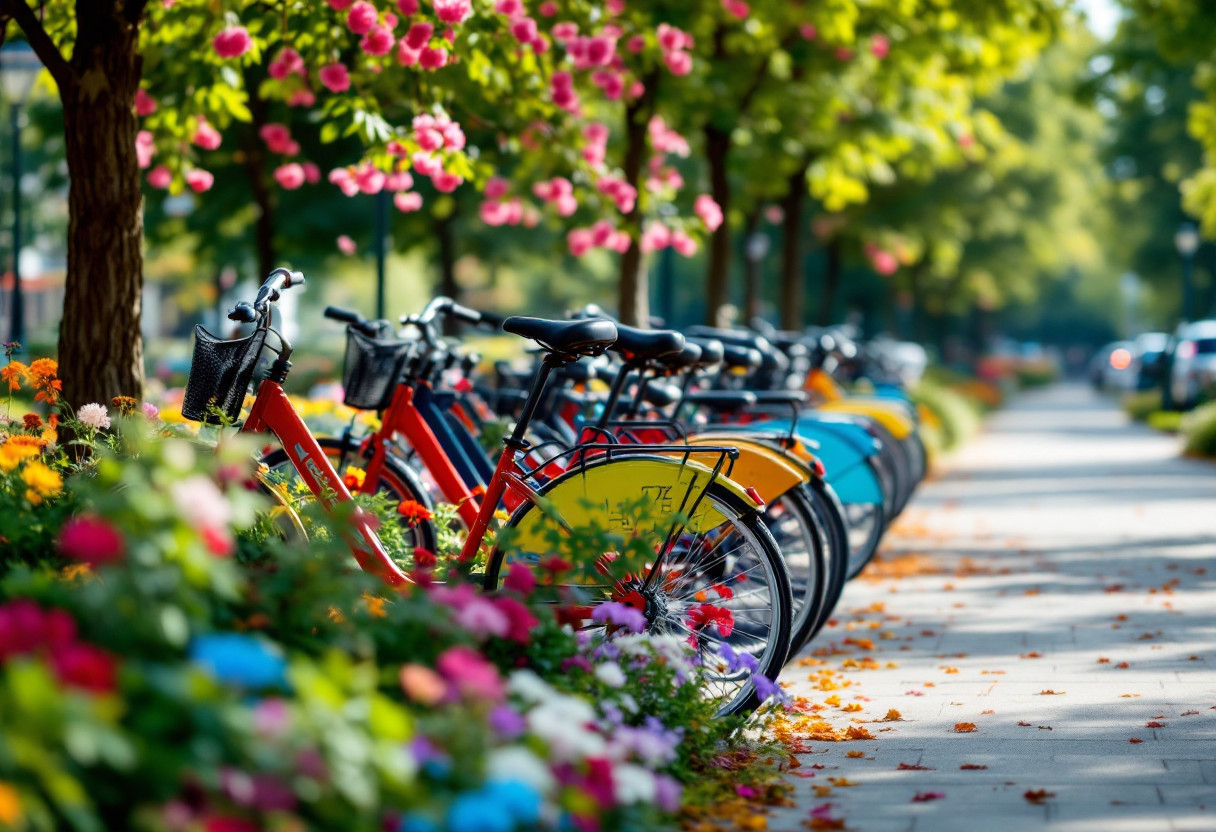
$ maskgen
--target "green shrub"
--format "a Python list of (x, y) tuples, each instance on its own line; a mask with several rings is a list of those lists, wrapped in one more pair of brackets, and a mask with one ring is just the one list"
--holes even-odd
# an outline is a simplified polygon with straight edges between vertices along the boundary
[(1170, 433), (1178, 433), (1181, 428), (1181, 423), (1184, 417), (1183, 413), (1176, 411), (1164, 411), (1158, 410), (1149, 414), (1146, 421), (1149, 426), (1157, 430)]
[(1162, 405), (1162, 394), (1160, 390), (1153, 389), (1151, 390), (1131, 392), (1125, 394), (1122, 399), (1122, 407), (1129, 417), (1137, 421), (1146, 421), (1155, 412), (1160, 410)]
[(953, 450), (977, 432), (981, 421), (981, 410), (979, 405), (955, 390), (925, 379), (920, 382), (910, 393), (912, 400), (928, 413), (927, 417), (923, 412), (921, 425), (922, 439), (932, 454)]
[(1185, 440), (1185, 453), (1193, 456), (1216, 457), (1216, 403), (1210, 403), (1199, 407), (1181, 417), (1180, 430)]
[(1022, 389), (1049, 385), (1058, 379), (1057, 369), (1052, 362), (1031, 363), (1019, 365), (1016, 371), (1018, 384)]

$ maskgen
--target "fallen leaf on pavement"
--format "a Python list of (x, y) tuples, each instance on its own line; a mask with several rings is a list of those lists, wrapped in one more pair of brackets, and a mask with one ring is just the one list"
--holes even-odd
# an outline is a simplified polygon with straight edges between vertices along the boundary
[(896, 771), (897, 770), (935, 770), (929, 767), (920, 765), (910, 765), (902, 762), (898, 764)]
[(846, 751), (846, 757), (851, 758), (863, 758), (865, 753), (861, 751)]
[(963, 733), (976, 732), (978, 729), (974, 723), (965, 722), (955, 723), (954, 730), (956, 732)]
[(901, 713), (897, 710), (892, 708), (888, 710), (885, 716), (879, 721), (884, 722), (897, 721), (901, 721), (902, 719)]
[(1033, 724), (1032, 723), (1024, 721), (1020, 721), (1016, 724), (1019, 726), (1025, 727), (1029, 727)]
[(1046, 689), (1041, 691), (1038, 695), (1065, 695), (1066, 692), (1061, 691), (1057, 692), (1051, 689)]
[(812, 787), (815, 793), (816, 797), (825, 797), (831, 795), (831, 786), (813, 785)]
[(1028, 790), (1023, 795), (1026, 800), (1034, 804), (1042, 804), (1045, 799), (1055, 797), (1055, 793), (1049, 792), (1043, 789), (1037, 790)]
[(1165, 723), (1153, 720), (1146, 723), (1145, 727), (1150, 728), (1161, 728), (1166, 727)]
[(1028, 653), (1022, 654), (1018, 657), (1025, 659), (1030, 658), (1043, 658), (1042, 654), (1036, 651), (1033, 651)]
[(943, 667), (944, 672), (948, 674), (956, 674), (959, 672), (957, 668), (953, 667)]
[(1126, 694), (1121, 694), (1121, 698), (1133, 698), (1140, 697), (1140, 694), (1136, 693), (1124, 693)]
[(1192, 710), (1194, 709), (1182, 712), (1181, 716), (1197, 715), (1200, 712), (1197, 710)]
[(945, 798), (945, 794), (942, 792), (926, 792), (922, 793), (918, 793), (913, 797), (911, 802), (928, 802)]
[(924, 696), (923, 691), (912, 689), (914, 690), (909, 690), (905, 692), (905, 695), (920, 696)]
[(1040, 730), (1046, 730), (1050, 731), (1053, 730), (1051, 726), (1038, 726), (1039, 731)]
[(1128, 741), (1133, 744), (1139, 744), (1143, 743), (1143, 740), (1136, 738), (1132, 738)]
[(987, 770), (988, 766), (986, 765), (968, 764), (964, 764), (960, 766), (960, 770)]
[(1120, 669), (1127, 669), (1131, 666), (1128, 662), (1124, 661), (1117, 664), (1116, 667)]
[(851, 781), (846, 777), (831, 777), (827, 779), (835, 786), (840, 787), (854, 787), (860, 785), (860, 783)]
[(1104, 663), (1102, 664), (1110, 663), (1110, 658), (1105, 657), (1101, 657), (1097, 659), (1098, 663)]

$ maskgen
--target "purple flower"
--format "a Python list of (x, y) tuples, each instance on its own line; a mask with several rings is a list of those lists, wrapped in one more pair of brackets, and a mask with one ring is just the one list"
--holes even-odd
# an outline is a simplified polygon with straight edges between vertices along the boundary
[(728, 670), (733, 673), (744, 671), (754, 674), (758, 671), (758, 661), (755, 656), (748, 652), (737, 652), (728, 644), (723, 642), (718, 645), (718, 655), (726, 662)]
[(647, 625), (647, 621), (643, 613), (627, 605), (617, 602), (606, 602), (595, 607), (591, 616), (593, 620), (612, 625), (631, 633), (640, 633), (644, 631)]
[(777, 683), (758, 673), (753, 673), (752, 678), (759, 699), (762, 704), (771, 698), (777, 703), (786, 706), (790, 705), (791, 701), (788, 695)]
[(492, 709), (489, 715), (489, 725), (498, 734), (504, 738), (514, 738), (525, 732), (526, 722), (523, 717), (510, 707), (506, 705), (498, 705)]
[(682, 785), (669, 775), (657, 774), (655, 778), (656, 795), (655, 800), (661, 810), (670, 813), (678, 812), (682, 804)]

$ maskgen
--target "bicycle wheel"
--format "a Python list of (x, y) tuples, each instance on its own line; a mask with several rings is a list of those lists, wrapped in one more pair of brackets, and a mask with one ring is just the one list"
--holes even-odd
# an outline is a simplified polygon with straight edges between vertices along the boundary
[(805, 485), (797, 485), (766, 504), (761, 518), (776, 542), (789, 572), (793, 605), (790, 658), (797, 653), (809, 639), (821, 616), (828, 589), (827, 582), (829, 570), (830, 544), (826, 532), (816, 514), (810, 493)]
[(848, 531), (844, 518), (844, 508), (829, 485), (818, 479), (810, 483), (809, 492), (813, 509), (830, 547), (825, 585), (825, 594), (819, 617), (807, 638), (808, 644), (827, 623), (837, 605), (847, 579), (849, 562), (849, 544)]
[[(719, 701), (718, 715), (749, 713), (760, 705), (750, 670), (745, 667), (730, 668), (720, 657), (722, 645), (755, 661), (755, 672), (775, 681), (789, 653), (792, 617), (792, 601), (788, 570), (773, 537), (755, 509), (719, 482), (710, 482), (705, 488), (702, 506), (720, 520), (711, 526), (681, 529), (661, 561), (647, 563), (647, 576), (613, 575), (601, 577), (599, 583), (584, 581), (546, 586), (555, 601), (578, 592), (581, 606), (590, 607), (609, 601), (627, 602), (644, 612), (651, 634), (670, 634), (686, 640), (696, 648), (706, 669), (707, 695)], [(542, 553), (514, 554), (513, 560), (497, 546), (489, 556), (484, 584), (489, 591), (499, 589), (505, 565), (519, 561), (539, 570)], [(646, 456), (594, 460), (547, 483), (542, 495), (550, 498), (558, 488), (605, 464), (623, 465)], [(516, 528), (556, 527), (557, 520), (532, 515), (541, 510), (529, 502), (515, 511), (507, 525)], [(694, 611), (712, 601), (712, 608), (729, 612), (730, 627), (724, 632), (700, 625)], [(604, 510), (604, 528), (610, 528), (610, 511)]]
[[(412, 500), (430, 510), (435, 506), (429, 492), (419, 484), (412, 472), (402, 463), (390, 456), (386, 460), (376, 488), (376, 493), (384, 493), (397, 502)], [(318, 437), (317, 441), (336, 471), (342, 474), (350, 466), (362, 468), (366, 465), (358, 443), (345, 441), (337, 437)], [(434, 551), (437, 537), (433, 523), (426, 520), (408, 519), (403, 515), (399, 521), (405, 536), (405, 549), (421, 548)], [(289, 490), (299, 479), (292, 462), (283, 448), (277, 447), (262, 456), (261, 460), (269, 468), (273, 478), (287, 484)]]

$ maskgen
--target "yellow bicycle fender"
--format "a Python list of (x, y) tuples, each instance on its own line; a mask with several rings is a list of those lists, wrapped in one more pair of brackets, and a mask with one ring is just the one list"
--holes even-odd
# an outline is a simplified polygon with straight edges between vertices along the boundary
[[(557, 478), (541, 492), (546, 502), (545, 508), (538, 506), (524, 513), (516, 526), (515, 542), (523, 552), (545, 552), (547, 532), (552, 530), (555, 520), (572, 529), (593, 526), (625, 534), (633, 533), (633, 518), (621, 513), (622, 504), (648, 499), (659, 514), (656, 523), (666, 527), (664, 516), (683, 511), (687, 513), (712, 478), (712, 469), (692, 460), (682, 464), (680, 458), (656, 456), (616, 458), (610, 462), (593, 461), (583, 469)], [(715, 528), (727, 519), (706, 500), (701, 500), (686, 526), (690, 531), (698, 532)], [(729, 490), (751, 509), (759, 506), (737, 482), (719, 474), (716, 482)]]
[(903, 413), (896, 412), (878, 403), (844, 399), (843, 400), (826, 402), (817, 408), (827, 412), (839, 412), (866, 416), (872, 418), (880, 424), (897, 439), (902, 440), (908, 436), (914, 428), (912, 421)]
[[(733, 446), (738, 449), (739, 455), (731, 472), (731, 479), (747, 487), (752, 487), (767, 504), (798, 485), (810, 481), (810, 474), (786, 458), (782, 452), (755, 440), (727, 433), (715, 433), (689, 437), (688, 444), (695, 445)], [(693, 456), (700, 461), (706, 461), (697, 456)]]
[(817, 367), (809, 372), (804, 383), (804, 390), (815, 393), (824, 400), (830, 402), (846, 398), (846, 392), (832, 376)]

